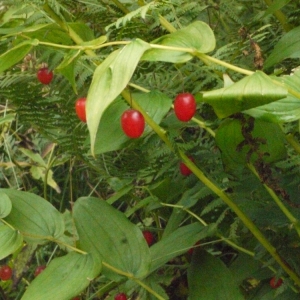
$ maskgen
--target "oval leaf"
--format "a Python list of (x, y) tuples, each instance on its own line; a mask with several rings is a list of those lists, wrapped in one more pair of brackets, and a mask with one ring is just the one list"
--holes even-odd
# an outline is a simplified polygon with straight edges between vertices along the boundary
[(64, 232), (64, 223), (61, 215), (51, 204), (44, 199), (34, 194), (26, 192), (8, 189), (1, 189), (1, 192), (6, 194), (10, 199), (12, 203), (12, 209), (10, 214), (4, 220), (17, 229), (24, 235), (24, 239), (29, 242), (40, 243), (40, 244), (46, 242), (48, 238), (59, 238)]
[[(279, 123), (284, 122), (292, 122), (300, 119), (300, 102), (298, 98), (290, 94), (285, 98), (262, 106), (260, 106), (243, 112), (250, 115), (255, 118), (259, 118), (263, 120)], [(276, 79), (281, 82), (286, 86), (292, 89), (300, 94), (300, 72), (299, 68), (295, 68), (293, 73), (289, 75), (285, 75)]]
[(258, 71), (252, 75), (243, 78), (243, 79), (236, 83), (224, 88), (203, 93), (203, 100), (213, 106), (215, 112), (219, 118), (224, 118), (236, 113), (266, 104), (286, 97), (288, 93), (286, 89), (274, 83), (270, 77), (260, 71)]
[[(142, 277), (148, 273), (150, 264), (150, 258), (148, 245), (147, 245), (140, 229), (129, 221), (122, 213), (104, 201), (97, 198), (80, 198), (75, 203), (73, 210), (73, 214), (80, 241), (80, 247), (85, 251), (91, 253), (100, 260), (124, 272), (132, 274), (136, 277)], [(107, 273), (105, 275), (114, 279), (116, 274)]]
[(59, 300), (68, 300), (76, 296), (86, 288), (90, 283), (101, 271), (101, 264), (96, 263), (90, 254), (85, 255), (74, 252), (72, 252), (63, 257), (53, 259), (43, 272), (39, 276), (35, 278), (26, 291), (21, 299), (24, 300), (50, 300), (54, 299)]
[[(222, 153), (222, 158), (223, 162), (227, 168), (233, 170), (243, 166), (248, 163), (248, 158), (252, 162), (258, 158), (257, 153), (252, 153), (249, 157), (250, 146), (246, 143), (239, 148), (239, 146), (245, 139), (242, 133), (242, 127), (241, 122), (237, 119), (232, 120), (227, 120), (222, 124), (220, 126), (216, 134), (216, 143)], [(260, 120), (255, 120), (253, 131), (249, 133), (253, 136), (252, 137), (261, 140), (258, 151), (262, 154), (267, 154), (262, 158), (267, 162), (273, 162), (282, 159), (286, 156), (286, 149), (284, 143), (284, 136), (279, 126), (280, 125)]]
[(94, 153), (94, 145), (99, 124), (104, 111), (121, 92), (127, 85), (133, 74), (142, 54), (149, 48), (149, 45), (141, 40), (137, 39), (126, 45), (123, 49), (114, 52), (109, 55), (104, 62), (103, 62), (96, 68), (88, 94), (86, 107), (87, 123), (89, 129), (91, 141), (91, 149), (93, 155)]
[[(153, 44), (157, 44), (165, 46), (181, 48), (185, 48), (189, 49), (196, 50), (201, 53), (207, 53), (214, 50), (216, 42), (213, 32), (209, 25), (200, 21), (198, 21), (191, 24), (184, 28), (162, 37), (152, 42)], [(193, 58), (193, 55), (190, 53), (182, 51), (177, 51), (165, 49), (151, 49), (146, 52), (141, 59), (151, 61), (161, 61), (177, 63), (182, 63), (187, 61)]]
[(244, 298), (240, 291), (238, 286), (235, 281), (233, 276), (230, 271), (221, 260), (208, 253), (205, 251), (197, 249), (193, 255), (191, 264), (188, 270), (188, 272), (189, 300), (214, 300), (218, 299), (227, 300), (244, 300)]
[[(100, 154), (106, 152), (118, 150), (128, 145), (128, 141), (133, 141), (125, 135), (120, 125), (121, 116), (124, 111), (129, 108), (128, 104), (119, 98), (112, 102), (105, 111), (100, 122), (95, 142), (95, 154)], [(158, 91), (152, 91), (148, 93), (136, 93), (131, 96), (147, 113), (155, 122), (159, 124), (170, 109), (172, 101), (169, 97)], [(149, 132), (151, 129), (147, 126), (144, 132)]]
[(215, 223), (205, 227), (199, 223), (194, 223), (189, 225), (179, 228), (165, 237), (164, 237), (158, 242), (153, 245), (150, 249), (152, 261), (151, 266), (151, 273), (172, 259), (178, 256), (187, 252), (194, 244), (200, 240), (205, 238), (215, 233), (216, 228)]
[(8, 226), (4, 225), (3, 225), (1, 226), (0, 227), (0, 246), (1, 244), (0, 251), (0, 260), (15, 252), (18, 248), (20, 248), (23, 242), (23, 240), (22, 236), (19, 231), (15, 230), (14, 230)]
[(280, 62), (285, 59), (290, 58), (299, 58), (300, 56), (300, 26), (298, 26), (287, 33), (281, 38), (274, 48), (274, 49), (265, 62), (264, 67), (266, 69)]
[(6, 194), (0, 191), (0, 218), (5, 218), (11, 212), (12, 206), (11, 200), (9, 198)]
[(17, 63), (22, 59), (23, 59), (26, 54), (30, 51), (33, 45), (37, 45), (37, 40), (30, 40), (19, 44), (13, 48), (0, 55), (0, 73), (1, 73)]

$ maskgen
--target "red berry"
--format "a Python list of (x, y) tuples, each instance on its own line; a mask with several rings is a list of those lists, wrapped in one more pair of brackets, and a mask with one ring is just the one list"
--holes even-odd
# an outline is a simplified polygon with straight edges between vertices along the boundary
[[(188, 176), (193, 173), (192, 172), (183, 162), (180, 162), (180, 171), (183, 176)], [(188, 158), (193, 162), (194, 162), (194, 159), (191, 157)]]
[(6, 281), (10, 279), (11, 279), (12, 275), (12, 271), (11, 267), (10, 267), (6, 265), (0, 267), (0, 278), (2, 281)]
[(45, 270), (46, 266), (42, 265), (40, 266), (38, 266), (35, 271), (34, 274), (35, 278), (36, 277), (42, 272)]
[(148, 245), (151, 246), (154, 242), (155, 239), (153, 233), (149, 231), (143, 231), (143, 235)]
[(86, 113), (85, 109), (86, 105), (86, 98), (84, 97), (82, 98), (80, 98), (76, 100), (75, 107), (76, 113), (78, 117), (82, 122), (86, 122)]
[(122, 114), (121, 119), (121, 126), (124, 132), (128, 137), (133, 138), (139, 138), (143, 133), (145, 126), (145, 121), (143, 116), (139, 111), (132, 109), (128, 109)]
[(80, 297), (78, 295), (77, 297), (75, 297), (71, 300), (80, 300)]
[(196, 242), (194, 246), (188, 250), (188, 252), (191, 256), (193, 254), (195, 247), (200, 245), (200, 241)]
[(39, 81), (43, 84), (47, 85), (48, 84), (52, 81), (53, 77), (53, 72), (47, 68), (46, 67), (42, 67), (44, 68), (39, 69), (37, 73), (37, 77)]
[(283, 281), (281, 278), (272, 277), (270, 281), (270, 284), (271, 288), (276, 289), (280, 287), (282, 285)]
[(117, 300), (127, 300), (127, 298), (126, 294), (122, 293), (120, 293), (116, 295), (114, 299)]
[(195, 99), (193, 95), (189, 93), (182, 93), (177, 95), (174, 102), (174, 107), (175, 113), (177, 117), (180, 121), (186, 122), (190, 120), (195, 114), (196, 110), (196, 103)]

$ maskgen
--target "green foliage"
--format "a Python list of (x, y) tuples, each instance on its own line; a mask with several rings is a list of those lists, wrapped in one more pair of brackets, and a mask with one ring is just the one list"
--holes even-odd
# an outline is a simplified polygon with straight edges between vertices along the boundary
[[(207, 1), (200, 5), (198, 1), (136, 1), (60, 0), (10, 1), (1, 2), (0, 45), (1, 162), (0, 177), (0, 260), (14, 269), (13, 280), (0, 283), (0, 295), (5, 299), (70, 299), (78, 295), (83, 299), (112, 299), (120, 291), (135, 299), (297, 299), (300, 285), (299, 254), (300, 216), (298, 196), (299, 176), (299, 77), (298, 64), (299, 4), (293, 1), (264, 1)], [(120, 115), (129, 107), (139, 110), (148, 124), (141, 138), (132, 140), (124, 135), (120, 126)], [(185, 123), (178, 121), (172, 108), (172, 100), (180, 92), (192, 92), (197, 100), (197, 113), (191, 121)], [(78, 97), (87, 97), (87, 125), (77, 119), (74, 108), (75, 102)], [(54, 80), (48, 85), (41, 85), (36, 78), (37, 69), (47, 66), (54, 72)], [(270, 289), (269, 280), (274, 276), (284, 278), (284, 284), (276, 290)], [(142, 230), (151, 230), (156, 242), (149, 248), (142, 234)], [(193, 172), (189, 177), (182, 176), (178, 170), (181, 161)], [(37, 265), (46, 265), (46, 270), (35, 279), (33, 274)]]

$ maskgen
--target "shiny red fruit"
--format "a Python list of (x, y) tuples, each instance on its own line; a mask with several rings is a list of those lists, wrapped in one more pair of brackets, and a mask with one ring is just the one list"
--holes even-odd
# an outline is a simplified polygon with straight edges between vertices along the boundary
[(77, 297), (75, 297), (71, 300), (80, 300), (80, 297), (78, 295)]
[(138, 138), (143, 134), (145, 126), (145, 121), (143, 116), (139, 111), (132, 109), (128, 109), (122, 114), (121, 119), (121, 125), (122, 129), (127, 136), (131, 138)]
[(47, 85), (48, 84), (52, 81), (53, 77), (53, 72), (47, 68), (45, 67), (40, 69), (39, 69), (37, 73), (37, 77), (39, 81), (43, 84)]
[(46, 266), (42, 265), (40, 266), (38, 266), (35, 271), (34, 274), (35, 278), (36, 277), (42, 272), (45, 270)]
[[(183, 176), (188, 176), (193, 173), (192, 172), (183, 162), (180, 162), (180, 171)], [(191, 157), (188, 158), (193, 162), (194, 162), (194, 159)]]
[(276, 289), (280, 287), (282, 285), (283, 281), (281, 278), (279, 278), (273, 277), (272, 279), (271, 277), (270, 284), (271, 288)]
[(12, 275), (12, 271), (11, 267), (10, 267), (6, 265), (0, 267), (0, 278), (2, 281), (6, 281), (10, 279), (11, 279)]
[(75, 110), (78, 117), (82, 122), (86, 122), (86, 109), (85, 111), (86, 103), (86, 98), (84, 97), (77, 99), (75, 105)]
[(122, 293), (120, 293), (116, 295), (114, 299), (117, 300), (127, 300), (127, 298), (126, 294)]
[(193, 95), (189, 93), (182, 93), (177, 95), (174, 102), (174, 108), (175, 114), (180, 121), (186, 122), (190, 120), (195, 114), (196, 110), (196, 103), (195, 99)]
[(154, 243), (155, 239), (155, 238), (152, 232), (148, 231), (144, 231), (142, 232), (145, 239), (148, 245), (150, 246)]

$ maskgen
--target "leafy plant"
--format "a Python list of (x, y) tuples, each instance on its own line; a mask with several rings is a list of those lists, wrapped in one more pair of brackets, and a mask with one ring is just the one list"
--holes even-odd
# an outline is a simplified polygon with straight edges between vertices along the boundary
[[(0, 38), (1, 102), (2, 106), (1, 131), (2, 163), (0, 205), (0, 258), (12, 271), (12, 276), (0, 283), (0, 292), (3, 299), (71, 299), (79, 295), (85, 299), (116, 299), (122, 295), (135, 299), (275, 299), (298, 299), (300, 283), (299, 255), (300, 213), (297, 199), (299, 180), (299, 80), (297, 38), (300, 25), (293, 16), (299, 5), (291, 1), (268, 1), (249, 4), (245, 1), (205, 2), (201, 7), (197, 1), (67, 1), (61, 0), (37, 1), (3, 2), (1, 10)], [(185, 106), (171, 105), (178, 95), (188, 95), (192, 102), (191, 112), (177, 119)], [(136, 123), (124, 123), (124, 111), (138, 113), (138, 134), (132, 134), (136, 129)], [(46, 81), (36, 78), (38, 71), (46, 67), (54, 72)], [(78, 109), (76, 98), (87, 100)], [(37, 266), (45, 269), (35, 277)], [(145, 232), (151, 235), (151, 244), (145, 236)], [(282, 285), (270, 284), (276, 278)]]

